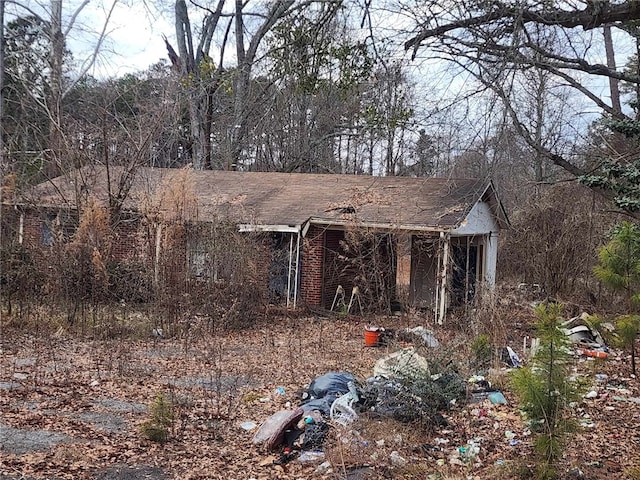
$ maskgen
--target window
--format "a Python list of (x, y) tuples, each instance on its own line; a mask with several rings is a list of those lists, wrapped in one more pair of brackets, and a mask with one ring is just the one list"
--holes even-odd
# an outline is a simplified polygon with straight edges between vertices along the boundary
[(48, 213), (45, 218), (42, 222), (41, 227), (41, 241), (42, 245), (48, 247), (53, 246), (55, 242), (54, 231), (55, 225), (57, 221), (58, 217), (56, 213)]
[(189, 273), (192, 278), (207, 280), (212, 278), (211, 260), (210, 255), (205, 243), (196, 239), (191, 239), (188, 244), (188, 251)]

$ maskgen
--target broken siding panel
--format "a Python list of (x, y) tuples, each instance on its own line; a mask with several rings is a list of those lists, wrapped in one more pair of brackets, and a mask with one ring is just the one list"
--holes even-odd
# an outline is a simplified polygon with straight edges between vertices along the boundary
[(496, 232), (485, 235), (485, 249), (484, 267), (483, 271), (484, 271), (483, 279), (486, 285), (489, 289), (493, 289), (495, 287), (496, 277), (498, 246), (498, 234)]

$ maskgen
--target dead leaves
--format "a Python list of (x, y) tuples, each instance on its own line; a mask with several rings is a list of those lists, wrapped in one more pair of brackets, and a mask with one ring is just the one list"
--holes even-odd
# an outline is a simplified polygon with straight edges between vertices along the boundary
[[(149, 465), (171, 478), (190, 479), (294, 479), (311, 477), (316, 467), (295, 461), (283, 466), (273, 465), (276, 455), (264, 455), (250, 443), (254, 432), (241, 429), (242, 422), (260, 423), (287, 404), (297, 405), (300, 391), (314, 378), (329, 371), (349, 371), (364, 379), (371, 374), (375, 360), (390, 352), (385, 348), (365, 348), (363, 336), (365, 321), (353, 318), (343, 320), (275, 319), (254, 329), (201, 338), (139, 342), (129, 341), (97, 342), (68, 339), (49, 343), (33, 341), (15, 342), (12, 352), (4, 351), (0, 359), (2, 372), (11, 373), (17, 359), (37, 359), (28, 366), (29, 378), (43, 379), (36, 387), (29, 379), (17, 388), (0, 391), (1, 424), (30, 431), (45, 430), (67, 435), (72, 439), (41, 451), (0, 455), (0, 473), (38, 478), (93, 478), (115, 465)], [(373, 419), (356, 424), (358, 435), (335, 432), (334, 443), (327, 446), (327, 457), (341, 473), (365, 464), (379, 478), (404, 476), (389, 460), (392, 450), (409, 462), (404, 471), (420, 472), (423, 478), (437, 474), (459, 476), (464, 473), (479, 478), (496, 478), (509, 462), (518, 462), (531, 451), (531, 441), (505, 379), (505, 393), (510, 405), (471, 404), (457, 407), (447, 414), (448, 425), (429, 431), (417, 431), (415, 427)], [(640, 404), (615, 400), (614, 396), (640, 397), (637, 380), (620, 378), (625, 364), (614, 357), (606, 362), (581, 361), (577, 368), (592, 380), (597, 372), (607, 374), (609, 385), (618, 383), (623, 393), (600, 386), (597, 400), (584, 400), (580, 406), (596, 427), (579, 432), (567, 450), (565, 465), (580, 466), (588, 479), (620, 478), (621, 472), (637, 463), (633, 453), (640, 449)], [(171, 397), (177, 411), (169, 443), (161, 445), (143, 439), (138, 426), (147, 419), (146, 407), (158, 392)], [(460, 466), (449, 463), (460, 447), (480, 438), (478, 460)], [(453, 354), (464, 355), (464, 344), (453, 330), (434, 332), (441, 342), (461, 345)], [(111, 432), (95, 420), (102, 414), (120, 419), (125, 427)], [(376, 324), (399, 329), (397, 319), (382, 319)], [(276, 394), (277, 387), (283, 387), (284, 395)], [(96, 378), (100, 385), (89, 385)]]

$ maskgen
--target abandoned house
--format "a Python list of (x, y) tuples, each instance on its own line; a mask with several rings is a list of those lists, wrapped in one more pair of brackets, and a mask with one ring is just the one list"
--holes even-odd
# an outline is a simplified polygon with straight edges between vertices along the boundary
[[(112, 256), (119, 262), (146, 259), (151, 265), (163, 256), (165, 226), (172, 221), (182, 221), (194, 225), (211, 225), (224, 219), (233, 223), (240, 232), (254, 232), (268, 239), (271, 256), (267, 282), (274, 297), (292, 307), (303, 305), (319, 308), (361, 309), (361, 295), (380, 301), (431, 310), (438, 321), (442, 322), (448, 307), (469, 303), (481, 288), (491, 289), (495, 285), (499, 230), (508, 227), (508, 220), (491, 182), (466, 179), (454, 179), (282, 173), (215, 171), (195, 171), (191, 169), (138, 168), (133, 172), (117, 167), (90, 166), (82, 168), (34, 187), (24, 199), (3, 202), (5, 212), (11, 211), (15, 222), (15, 240), (28, 248), (46, 248), (63, 237), (54, 234), (61, 231), (69, 238), (78, 224), (78, 213), (91, 199), (121, 212)], [(185, 271), (192, 275), (206, 275), (207, 252), (198, 244), (198, 237), (185, 240)], [(143, 227), (147, 233), (146, 244), (141, 233)]]

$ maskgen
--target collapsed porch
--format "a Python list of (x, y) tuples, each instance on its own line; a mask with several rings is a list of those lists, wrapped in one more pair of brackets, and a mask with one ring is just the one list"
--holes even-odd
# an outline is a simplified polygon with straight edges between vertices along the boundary
[[(308, 307), (343, 310), (357, 297), (357, 303), (353, 302), (354, 308), (370, 310), (389, 310), (393, 304), (431, 311), (436, 322), (443, 323), (448, 307), (470, 304), (480, 287), (493, 288), (495, 281), (495, 267), (497, 255), (497, 239), (494, 233), (478, 234), (458, 234), (442, 231), (394, 231), (363, 227), (349, 228), (333, 225), (307, 224), (304, 228), (280, 227), (277, 232), (272, 232), (272, 252), (269, 284), (271, 291), (289, 307), (296, 308), (301, 299)], [(256, 231), (257, 227), (243, 226), (244, 231)]]

